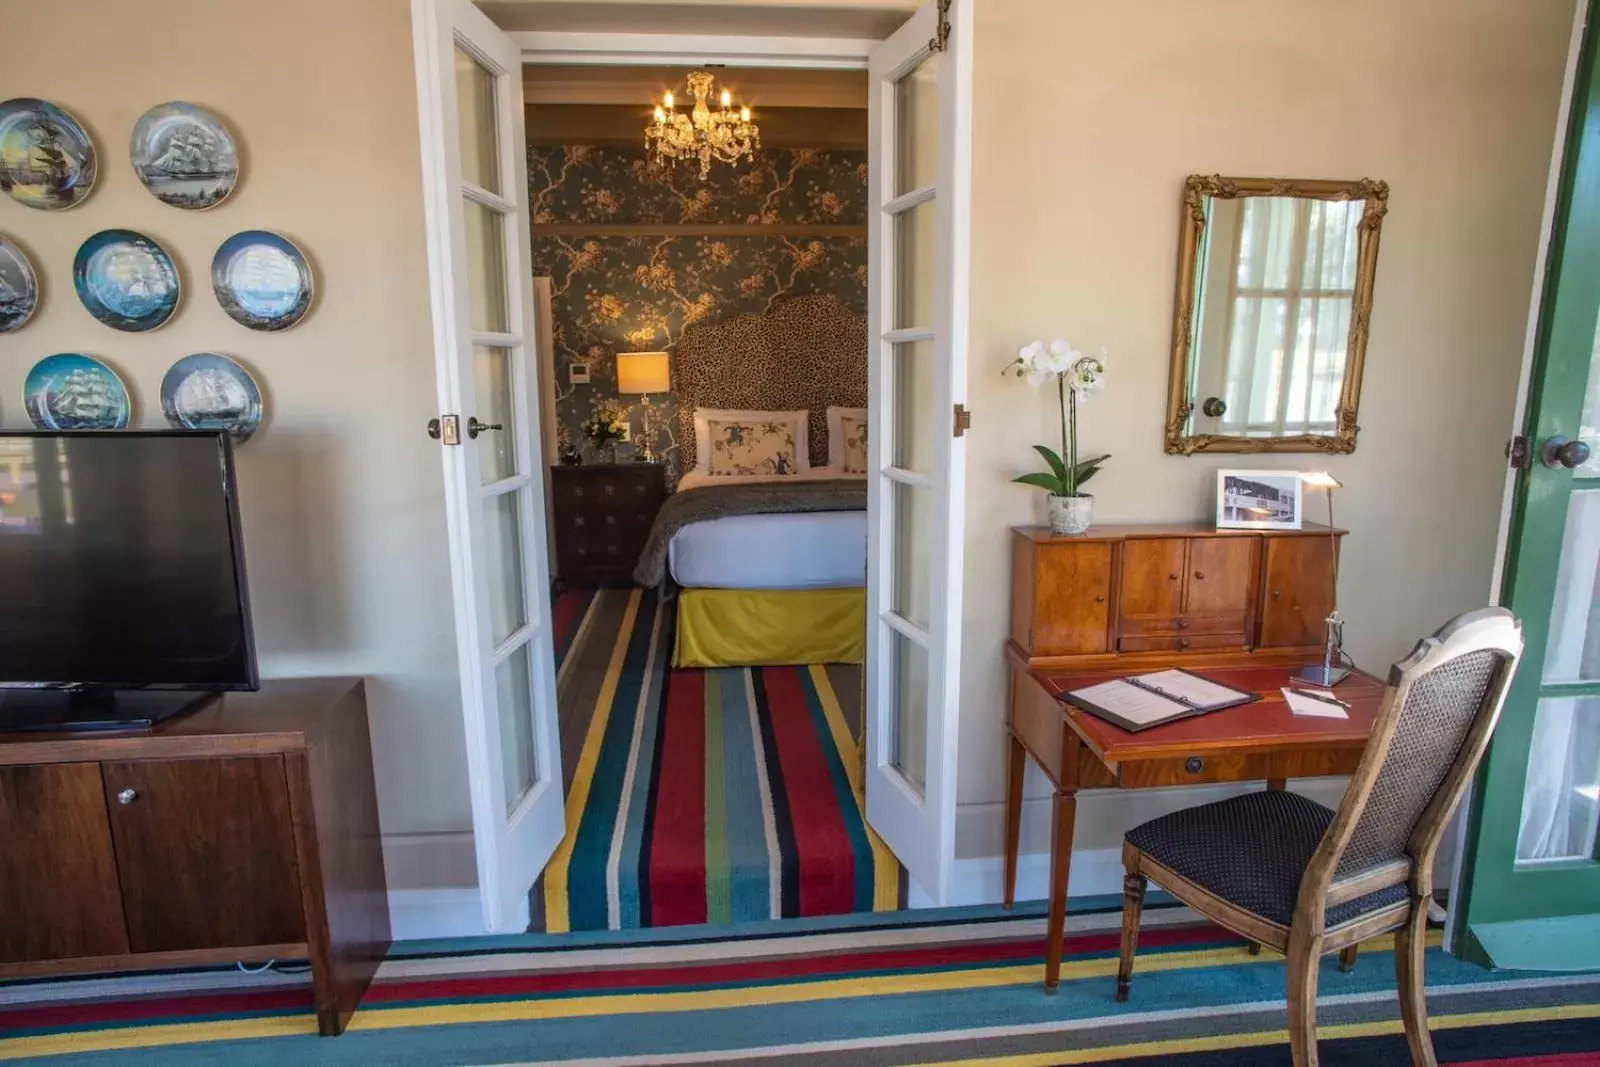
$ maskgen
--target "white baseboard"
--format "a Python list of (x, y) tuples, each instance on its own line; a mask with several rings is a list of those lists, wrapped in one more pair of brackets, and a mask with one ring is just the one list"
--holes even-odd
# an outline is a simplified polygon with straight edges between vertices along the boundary
[[(957, 858), (954, 865), (949, 906), (964, 906), (1002, 903), (1004, 860), (999, 856)], [(1120, 847), (1073, 851), (1068, 890), (1069, 898), (1122, 893), (1123, 871)], [(1047, 853), (1026, 853), (1018, 856), (1016, 900), (1044, 900), (1048, 896), (1049, 874), (1049, 857)], [(911, 908), (934, 907), (934, 902), (913, 879), (909, 887), (908, 903)]]
[(485, 932), (481, 902), (476, 887), (391, 890), (388, 895), (392, 936), (395, 941), (483, 936)]

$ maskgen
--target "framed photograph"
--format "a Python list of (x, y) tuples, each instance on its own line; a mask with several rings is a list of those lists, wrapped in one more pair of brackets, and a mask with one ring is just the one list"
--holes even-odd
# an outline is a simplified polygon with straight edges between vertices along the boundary
[(1298, 530), (1302, 528), (1302, 490), (1299, 472), (1275, 470), (1225, 470), (1218, 470), (1216, 526), (1224, 529)]

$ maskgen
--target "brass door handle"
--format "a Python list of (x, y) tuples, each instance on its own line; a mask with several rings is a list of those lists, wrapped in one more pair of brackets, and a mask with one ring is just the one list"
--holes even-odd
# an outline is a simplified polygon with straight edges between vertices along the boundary
[(476, 439), (482, 433), (488, 431), (500, 431), (504, 428), (502, 424), (492, 424), (482, 423), (474, 416), (468, 419), (467, 431), (469, 438)]

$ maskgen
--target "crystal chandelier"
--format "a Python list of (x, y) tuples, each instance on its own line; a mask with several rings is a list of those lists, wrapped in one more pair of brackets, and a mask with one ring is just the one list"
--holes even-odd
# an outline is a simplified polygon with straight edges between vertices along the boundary
[(749, 107), (732, 108), (732, 93), (725, 89), (720, 93), (720, 107), (714, 111), (709, 103), (714, 81), (713, 75), (704, 71), (694, 71), (687, 76), (687, 86), (695, 101), (689, 115), (674, 110), (674, 95), (669, 90), (654, 111), (654, 122), (645, 129), (645, 145), (659, 163), (699, 159), (701, 180), (707, 179), (713, 159), (732, 164), (753, 156), (760, 143), (758, 126), (752, 122)]

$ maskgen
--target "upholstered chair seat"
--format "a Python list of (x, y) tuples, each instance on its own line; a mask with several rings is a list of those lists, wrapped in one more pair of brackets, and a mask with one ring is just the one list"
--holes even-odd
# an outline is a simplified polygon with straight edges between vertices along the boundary
[[(1150, 860), (1232, 904), (1286, 930), (1291, 923), (1302, 879), (1335, 814), (1324, 806), (1291, 792), (1268, 790), (1176, 812), (1148, 822), (1127, 833), (1127, 840)], [(1407, 886), (1399, 883), (1326, 910), (1325, 928), (1334, 928), (1373, 912), (1407, 901)]]

